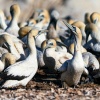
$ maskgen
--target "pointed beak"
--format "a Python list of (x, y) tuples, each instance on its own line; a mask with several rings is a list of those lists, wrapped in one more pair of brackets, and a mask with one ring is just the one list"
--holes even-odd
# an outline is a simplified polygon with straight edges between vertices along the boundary
[(71, 25), (64, 20), (63, 19), (64, 24), (72, 31), (74, 31), (72, 25)]
[(43, 11), (40, 9), (36, 9), (35, 11), (40, 13), (41, 12)]
[(49, 31), (48, 30), (41, 30), (41, 33), (45, 33)]
[(69, 47), (63, 43), (62, 43), (58, 41), (56, 41), (57, 45), (66, 47), (67, 48)]
[[(74, 27), (68, 23), (64, 20), (63, 19), (64, 24), (69, 28), (71, 32), (74, 36), (75, 37), (75, 41), (77, 44), (77, 38), (76, 40), (77, 33), (75, 27)], [(72, 38), (72, 34), (71, 37), (69, 38)]]
[(39, 30), (42, 32), (39, 32), (35, 38), (36, 38), (40, 35), (45, 33), (49, 31), (47, 30)]
[(63, 21), (64, 23), (74, 35), (77, 35), (75, 28), (64, 20)]
[(45, 18), (41, 15), (40, 15), (36, 18), (35, 19), (37, 23), (44, 19)]
[(43, 18), (42, 16), (37, 16), (39, 17), (35, 18), (35, 20), (39, 20)]

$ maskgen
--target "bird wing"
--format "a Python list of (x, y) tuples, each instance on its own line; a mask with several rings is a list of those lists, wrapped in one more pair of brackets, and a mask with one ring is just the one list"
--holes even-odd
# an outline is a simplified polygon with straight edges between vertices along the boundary
[[(8, 77), (6, 78), (15, 79), (22, 79), (26, 77), (31, 76), (29, 75), (35, 72), (35, 74), (37, 69), (34, 67), (35, 68), (31, 67), (36, 65), (31, 64), (27, 63), (24, 59), (24, 61), (21, 61), (10, 66), (6, 69), (4, 70), (3, 74), (4, 74), (7, 76), (4, 78)], [(33, 70), (34, 70), (34, 71), (33, 72)]]
[(59, 72), (63, 72), (67, 70), (69, 60), (68, 60), (66, 61), (65, 61), (57, 71)]

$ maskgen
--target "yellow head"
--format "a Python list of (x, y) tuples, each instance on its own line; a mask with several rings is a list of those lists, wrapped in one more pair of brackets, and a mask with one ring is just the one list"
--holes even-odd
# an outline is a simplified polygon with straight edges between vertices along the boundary
[(10, 7), (10, 12), (12, 17), (18, 18), (20, 14), (20, 8), (18, 4), (15, 4)]
[(72, 25), (78, 27), (80, 29), (85, 29), (85, 24), (83, 22), (79, 21), (75, 21)]
[(28, 33), (32, 28), (33, 27), (26, 26), (21, 28), (20, 29), (18, 33), (20, 38), (22, 38), (28, 34)]
[(46, 43), (47, 47), (54, 48), (57, 46), (56, 41), (54, 39), (50, 39), (46, 41)]
[(34, 19), (29, 19), (27, 23), (28, 23), (28, 26), (34, 26), (36, 24), (36, 20)]
[(100, 23), (100, 14), (97, 12), (93, 12), (90, 16), (91, 22), (94, 23), (95, 23), (95, 22), (97, 19)]
[(48, 10), (44, 9), (45, 10), (40, 10), (38, 17), (37, 21), (38, 20), (39, 21), (44, 20), (44, 24), (46, 22), (50, 22), (50, 16)]

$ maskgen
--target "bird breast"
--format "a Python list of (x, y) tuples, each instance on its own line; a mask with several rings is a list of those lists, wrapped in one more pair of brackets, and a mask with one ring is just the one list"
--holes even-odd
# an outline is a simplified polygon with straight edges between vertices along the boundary
[(36, 39), (36, 46), (40, 48), (41, 48), (41, 45), (44, 40), (46, 40), (46, 34), (43, 34), (39, 35)]
[(79, 51), (78, 50), (75, 54), (75, 55), (72, 60), (72, 67), (76, 70), (74, 71), (79, 71), (84, 69), (84, 63), (81, 52)]

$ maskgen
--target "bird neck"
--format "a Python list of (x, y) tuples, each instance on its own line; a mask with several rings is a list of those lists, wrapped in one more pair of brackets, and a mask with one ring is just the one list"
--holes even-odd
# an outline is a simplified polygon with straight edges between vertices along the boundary
[(32, 33), (30, 32), (28, 35), (28, 45), (30, 50), (30, 54), (36, 54), (36, 51), (35, 40), (33, 37)]
[(74, 48), (74, 52), (73, 59), (82, 60), (82, 58), (81, 47), (81, 43), (80, 42), (76, 40)]
[(10, 27), (15, 26), (13, 27), (18, 27), (18, 23), (17, 25), (18, 21), (18, 18), (16, 16), (12, 16), (12, 18), (9, 25)]
[(84, 30), (86, 29), (82, 29), (81, 31), (82, 35), (82, 39), (86, 39), (86, 34)]
[(5, 22), (4, 18), (0, 18), (0, 25), (2, 29), (6, 29), (7, 26)]
[(74, 43), (75, 47), (74, 45), (74, 52), (80, 51), (81, 53), (81, 40), (77, 37), (76, 36), (76, 41)]

